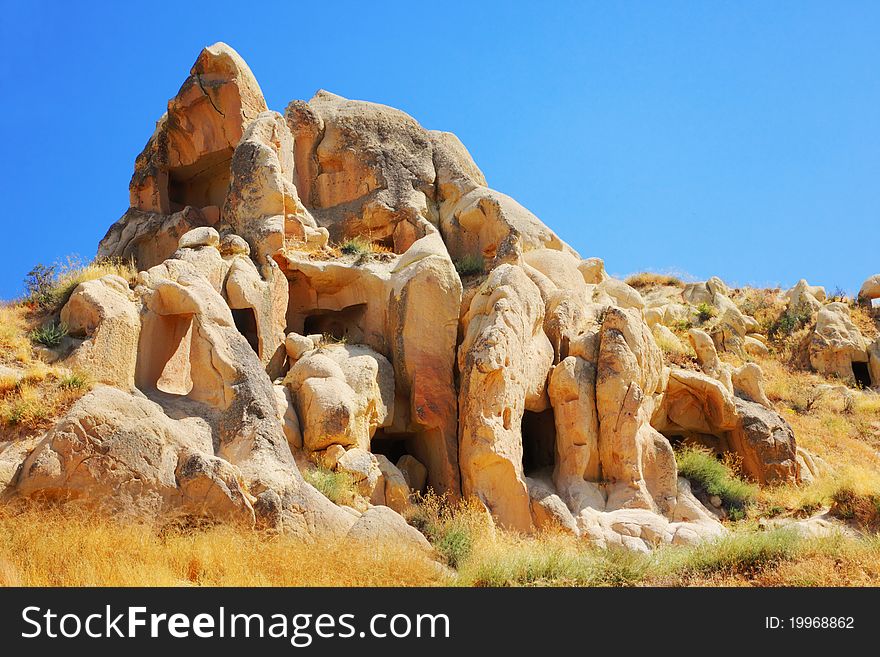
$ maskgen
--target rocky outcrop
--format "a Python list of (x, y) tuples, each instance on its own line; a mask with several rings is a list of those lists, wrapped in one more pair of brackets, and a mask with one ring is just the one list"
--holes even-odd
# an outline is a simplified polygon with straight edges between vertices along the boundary
[[(290, 102), (283, 115), (270, 111), (248, 66), (225, 44), (204, 49), (134, 166), (129, 209), (100, 242), (99, 256), (133, 260), (140, 272), (135, 287), (111, 276), (79, 285), (61, 313), (75, 338), (69, 361), (104, 384), (75, 404), (50, 432), (25, 451), (0, 444), (0, 481), (10, 496), (75, 498), (123, 513), (200, 515), (231, 519), (304, 536), (328, 532), (353, 541), (391, 539), (430, 552), (426, 540), (401, 517), (415, 494), (431, 490), (478, 499), (500, 526), (525, 533), (553, 526), (598, 545), (645, 550), (662, 543), (694, 543), (725, 531), (679, 478), (670, 436), (740, 453), (749, 473), (761, 482), (792, 480), (798, 468), (791, 429), (770, 409), (756, 364), (733, 368), (719, 360), (717, 350), (758, 351), (754, 320), (738, 310), (720, 279), (644, 293), (608, 275), (600, 258), (583, 259), (525, 207), (493, 188), (454, 134), (427, 130), (401, 111), (320, 91), (311, 100)], [(670, 328), (700, 319), (701, 312), (714, 320), (690, 336), (701, 371), (666, 367), (654, 335), (686, 352)], [(327, 469), (353, 484), (358, 510), (333, 504), (303, 480), (299, 467)]]
[(868, 363), (868, 343), (851, 320), (849, 309), (844, 303), (834, 302), (825, 306), (818, 312), (815, 327), (810, 339), (809, 348), (809, 360), (815, 370), (827, 376), (833, 376), (849, 383), (854, 382), (853, 362)]

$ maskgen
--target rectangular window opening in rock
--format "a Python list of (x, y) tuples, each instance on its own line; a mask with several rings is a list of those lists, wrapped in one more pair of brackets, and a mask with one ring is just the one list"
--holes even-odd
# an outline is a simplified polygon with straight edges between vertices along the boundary
[(554, 413), (552, 408), (539, 412), (524, 411), (521, 427), (523, 452), (523, 471), (526, 476), (534, 476), (540, 474), (551, 474), (555, 464), (556, 444), (556, 433)]
[(860, 362), (852, 361), (852, 367), (853, 373), (857, 386), (861, 388), (868, 388), (872, 387), (872, 383), (869, 366), (868, 362)]

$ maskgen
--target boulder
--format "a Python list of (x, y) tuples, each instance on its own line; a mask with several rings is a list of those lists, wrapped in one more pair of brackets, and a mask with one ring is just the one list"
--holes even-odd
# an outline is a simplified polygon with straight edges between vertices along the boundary
[(796, 481), (798, 469), (795, 438), (792, 428), (779, 414), (756, 403), (737, 398), (734, 400), (738, 419), (736, 427), (729, 434), (731, 448), (740, 456), (744, 473), (761, 484), (792, 483)]
[(862, 285), (857, 296), (859, 300), (868, 303), (875, 299), (880, 298), (880, 274), (876, 274), (866, 279)]
[(330, 343), (307, 352), (293, 365), (283, 381), (295, 400), (298, 414), (302, 422), (304, 447), (309, 452), (321, 451), (333, 444), (368, 449), (372, 436), (378, 428), (390, 424), (394, 413), (394, 374), (392, 366), (385, 357), (366, 346)]
[(826, 376), (834, 376), (849, 384), (855, 382), (852, 365), (853, 362), (868, 362), (867, 342), (851, 319), (849, 309), (843, 302), (832, 302), (823, 307), (817, 314), (815, 327), (811, 336), (808, 348), (810, 364), (818, 372)]
[(119, 276), (108, 275), (99, 279), (83, 282), (76, 287), (61, 312), (60, 317), (71, 335), (83, 339), (66, 360), (69, 367), (87, 372), (98, 382), (128, 390), (134, 389), (138, 344), (141, 328), (139, 309), (127, 282)]

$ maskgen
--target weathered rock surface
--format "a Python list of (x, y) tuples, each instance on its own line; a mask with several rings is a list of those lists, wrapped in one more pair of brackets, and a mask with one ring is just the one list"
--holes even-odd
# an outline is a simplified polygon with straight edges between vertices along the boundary
[[(327, 533), (353, 541), (392, 540), (431, 554), (430, 545), (401, 515), (416, 494), (432, 490), (477, 498), (501, 526), (524, 533), (553, 526), (602, 547), (618, 545), (642, 552), (663, 543), (691, 544), (725, 532), (679, 477), (669, 436), (740, 454), (748, 473), (761, 482), (793, 481), (808, 461), (797, 453), (791, 428), (771, 409), (756, 364), (734, 368), (720, 361), (717, 350), (761, 354), (767, 347), (753, 335), (758, 323), (734, 305), (721, 279), (645, 292), (608, 276), (601, 258), (583, 259), (530, 211), (491, 187), (461, 142), (451, 133), (426, 130), (402, 111), (319, 91), (311, 100), (290, 102), (283, 116), (268, 109), (257, 82), (242, 59), (223, 43), (201, 53), (134, 166), (128, 210), (98, 246), (100, 257), (132, 259), (140, 271), (134, 291), (121, 279), (107, 277), (78, 286), (61, 314), (75, 338), (67, 361), (103, 384), (77, 402), (46, 435), (32, 444), (0, 445), (0, 488), (8, 496), (75, 498), (119, 513), (205, 515), (268, 527), (303, 536)], [(349, 474), (366, 512), (334, 505), (303, 480), (296, 463)], [(850, 324), (822, 317), (829, 305), (818, 312), (816, 357), (829, 372), (853, 354)], [(703, 312), (714, 319), (690, 337), (701, 371), (665, 366), (654, 336), (687, 351), (670, 329), (695, 321)], [(824, 293), (803, 283), (795, 293), (820, 304)]]

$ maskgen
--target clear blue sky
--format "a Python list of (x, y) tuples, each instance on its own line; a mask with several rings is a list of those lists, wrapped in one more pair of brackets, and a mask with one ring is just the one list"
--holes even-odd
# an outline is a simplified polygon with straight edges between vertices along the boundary
[(644, 269), (686, 272), (699, 280), (714, 274), (736, 284), (790, 284), (799, 279), (854, 291), (869, 274), (880, 272), (880, 2), (615, 2), (558, 4), (500, 2), (487, 6), (449, 2), (122, 2), (110, 4), (0, 0), (0, 78), (3, 157), (0, 161), (0, 299), (20, 294), (22, 278), (35, 262), (51, 262), (73, 252), (90, 258), (105, 230), (126, 211), (132, 163), (203, 45), (226, 40), (249, 62), (272, 108), (281, 111), (292, 98), (308, 99), (319, 88), (404, 109), (427, 128), (454, 131), (467, 146), (493, 187), (517, 198), (585, 256), (603, 256), (609, 271), (621, 275)]

